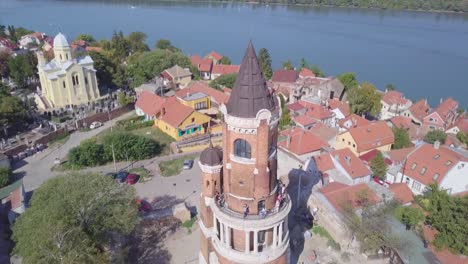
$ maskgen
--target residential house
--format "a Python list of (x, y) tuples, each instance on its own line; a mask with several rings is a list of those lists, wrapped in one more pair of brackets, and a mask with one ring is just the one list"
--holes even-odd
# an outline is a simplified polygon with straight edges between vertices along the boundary
[(357, 157), (350, 149), (346, 148), (344, 149), (331, 151), (318, 156), (313, 157), (318, 169), (323, 177), (325, 183), (330, 182), (338, 182), (349, 185), (355, 185), (361, 183), (365, 183), (370, 181), (372, 173), (362, 160)]
[(203, 58), (208, 59), (212, 60), (212, 61), (214, 65), (219, 64), (221, 63), (221, 59), (224, 57), (222, 55), (214, 51), (212, 51)]
[(389, 185), (389, 189), (394, 195), (394, 199), (400, 202), (404, 205), (410, 205), (414, 200), (414, 196), (412, 192), (409, 188), (407, 184), (403, 183), (394, 183)]
[(33, 47), (37, 47), (40, 45), (44, 38), (44, 33), (36, 32), (22, 36), (18, 42), (21, 48), (24, 49), (28, 49)]
[(446, 139), (444, 143), (445, 146), (448, 146), (453, 148), (457, 148), (468, 149), (468, 146), (463, 142), (458, 139), (456, 134), (448, 133)]
[(337, 123), (341, 120), (349, 116), (350, 114), (350, 107), (348, 103), (343, 101), (341, 101), (335, 98), (331, 99), (328, 99), (326, 103), (328, 107), (334, 114), (335, 119), (335, 123)]
[(146, 120), (152, 120), (156, 119), (159, 115), (162, 108), (166, 100), (163, 97), (159, 96), (152, 92), (148, 91), (143, 91), (138, 97), (135, 104), (135, 111), (138, 116), (144, 116)]
[(326, 142), (333, 148), (335, 147), (336, 142), (336, 138), (339, 133), (339, 131), (337, 128), (333, 128), (321, 123), (316, 123), (308, 130), (317, 137)]
[(204, 134), (206, 131), (210, 122), (210, 117), (196, 111), (192, 108), (181, 103), (177, 99), (175, 100), (166, 101), (161, 110), (160, 116), (155, 121), (154, 126), (158, 128), (175, 139), (180, 140), (190, 136)]
[(455, 122), (452, 126), (449, 127), (446, 131), (447, 134), (458, 134), (459, 132), (468, 133), (468, 118), (464, 117), (465, 116), (460, 116)]
[(391, 150), (383, 153), (384, 156), (386, 161), (389, 160), (390, 164), (386, 163), (388, 164), (386, 178), (385, 177), (385, 182), (390, 183), (395, 183), (398, 176), (398, 174), (401, 170), (408, 155), (416, 149), (416, 147), (410, 147), (408, 148), (399, 149), (395, 150)]
[(302, 68), (300, 72), (299, 73), (299, 78), (303, 79), (304, 78), (314, 78), (316, 77), (315, 73), (311, 70), (307, 68)]
[[(223, 92), (211, 87), (209, 87), (207, 83), (202, 81), (198, 81), (190, 83), (186, 88), (185, 88), (180, 91), (185, 91), (185, 93), (189, 92), (190, 93), (194, 93), (198, 92), (203, 93), (209, 96), (210, 98), (210, 106), (208, 107), (218, 107), (222, 104), (227, 103), (227, 102), (229, 98), (229, 90), (227, 90), (223, 94)], [(181, 93), (183, 92), (178, 92)]]
[(163, 77), (163, 81), (164, 85), (169, 86), (182, 87), (180, 88), (186, 87), (191, 80), (192, 76), (192, 74), (189, 69), (180, 67), (181, 66), (176, 65), (166, 70), (164, 70), (161, 74), (162, 79)]
[(19, 215), (25, 212), (27, 206), (26, 203), (26, 197), (22, 178), (13, 183), (0, 189), (0, 200), (2, 205), (8, 212), (8, 219), (11, 225)]
[(301, 128), (305, 130), (309, 130), (316, 125), (318, 121), (308, 115), (299, 115), (292, 117), (292, 120), (296, 126)]
[(400, 116), (407, 110), (412, 106), (412, 102), (404, 97), (402, 93), (397, 91), (388, 91), (383, 94), (381, 101), (382, 106), (380, 114), (380, 120), (386, 120), (396, 116)]
[(236, 74), (239, 72), (240, 66), (241, 65), (231, 65), (215, 64), (214, 66), (213, 64), (211, 75), (211, 80), (213, 80), (223, 75), (232, 74)]
[(296, 70), (288, 70), (280, 69), (282, 70), (277, 70), (273, 72), (272, 78), (272, 82), (279, 83), (295, 83), (298, 78), (298, 74)]
[(295, 128), (291, 128), (280, 132), (280, 136), (278, 146), (280, 153), (283, 152), (284, 156), (288, 156), (300, 162), (302, 165), (313, 156), (319, 154), (323, 149), (328, 147), (328, 144), (317, 137), (310, 132), (306, 130), (297, 127)]
[(362, 117), (355, 114), (352, 114), (348, 116), (338, 121), (337, 124), (341, 132), (346, 131), (351, 128), (356, 127), (368, 125), (372, 122)]
[(274, 90), (277, 95), (282, 96), (285, 102), (288, 102), (290, 97), (290, 91), (294, 85), (293, 83), (285, 83), (268, 81), (267, 86)]
[(377, 121), (363, 126), (353, 127), (337, 136), (336, 148), (339, 149), (349, 148), (352, 152), (358, 156), (360, 156), (374, 149), (382, 151), (386, 151), (390, 150), (392, 145), (394, 142), (394, 136), (393, 132), (384, 121)]
[(313, 123), (320, 122), (328, 126), (332, 127), (336, 127), (336, 120), (334, 117), (334, 113), (327, 107), (318, 103), (311, 98), (304, 98), (304, 99), (288, 105), (287, 106), (291, 116), (294, 116), (293, 121), (304, 128), (309, 129), (309, 125), (312, 125)]
[[(351, 186), (337, 182), (333, 182), (324, 187), (320, 189), (320, 193), (324, 195), (331, 205), (339, 212), (343, 212), (343, 207), (347, 202), (355, 209), (359, 209), (363, 207), (365, 203), (375, 204), (380, 203), (381, 199), (371, 190), (367, 184), (363, 183)], [(366, 201), (361, 200), (364, 193), (367, 195)]]
[(416, 141), (421, 140), (424, 136), (424, 134), (420, 126), (419, 126), (412, 122), (412, 119), (408, 117), (400, 116), (396, 116), (387, 121), (387, 122), (390, 127), (402, 128), (406, 130), (407, 131), (411, 141)]
[(212, 59), (206, 58), (201, 58), (200, 56), (196, 55), (191, 55), (190, 58), (192, 65), (198, 69), (200, 76), (203, 80), (207, 80), (211, 79), (211, 74), (213, 63)]
[(447, 98), (447, 99), (440, 103), (439, 106), (423, 118), (423, 123), (422, 125), (423, 131), (427, 132), (433, 130), (440, 130), (444, 131), (448, 129), (455, 121), (457, 117), (458, 103), (451, 98)]
[(138, 97), (145, 91), (152, 92), (150, 93), (156, 94), (160, 96), (164, 96), (166, 92), (165, 86), (164, 88), (162, 78), (156, 78), (151, 82), (145, 83), (135, 88), (134, 89), (137, 97)]
[(437, 183), (442, 189), (446, 189), (451, 194), (456, 194), (468, 191), (468, 152), (464, 150), (454, 149), (441, 145), (436, 141), (433, 145), (424, 143), (418, 146), (409, 154), (396, 178), (394, 182), (402, 182), (407, 184), (414, 194), (421, 194), (430, 183)]
[(304, 78), (297, 80), (291, 90), (289, 102), (295, 102), (305, 97), (314, 97), (319, 98), (320, 102), (325, 102), (326, 100), (335, 98), (342, 101), (345, 97), (345, 90), (343, 84), (337, 79), (333, 77), (323, 78), (316, 77), (314, 78)]
[(193, 91), (189, 88), (185, 88), (187, 89), (178, 90), (180, 91), (176, 92), (176, 97), (179, 101), (181, 103), (185, 105), (190, 107), (195, 110), (202, 110), (211, 108), (211, 103), (210, 96), (200, 91)]
[(10, 53), (18, 48), (17, 45), (8, 39), (6, 38), (0, 37), (0, 52), (3, 52)]
[(422, 99), (417, 102), (411, 105), (410, 108), (403, 112), (403, 116), (411, 118), (413, 122), (419, 125), (423, 124), (423, 118), (429, 113), (430, 107), (426, 99)]

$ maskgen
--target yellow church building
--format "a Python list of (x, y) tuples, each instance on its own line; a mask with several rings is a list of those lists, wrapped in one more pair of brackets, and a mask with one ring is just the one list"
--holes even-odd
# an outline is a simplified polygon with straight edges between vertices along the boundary
[(90, 56), (86, 56), (78, 58), (74, 58), (71, 47), (63, 34), (60, 33), (55, 36), (53, 43), (54, 58), (48, 62), (41, 51), (37, 52), (38, 62), (38, 73), (40, 78), (41, 88), (41, 94), (36, 97), (36, 103), (40, 109), (47, 109), (60, 108), (75, 105), (86, 104), (92, 101), (99, 99), (100, 97), (96, 75), (96, 71), (93, 65), (93, 61)]

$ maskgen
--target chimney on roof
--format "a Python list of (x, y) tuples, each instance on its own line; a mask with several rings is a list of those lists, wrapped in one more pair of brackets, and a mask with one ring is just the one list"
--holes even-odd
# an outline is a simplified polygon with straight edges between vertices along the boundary
[(287, 136), (286, 148), (288, 148), (289, 149), (291, 141), (291, 137), (289, 133)]
[(367, 130), (367, 132), (371, 132), (371, 129), (369, 127), (365, 130)]
[(347, 165), (350, 166), (350, 160), (351, 160), (350, 156), (345, 156), (345, 160)]
[(438, 150), (440, 146), (440, 141), (436, 140), (433, 145), (434, 147), (434, 149)]

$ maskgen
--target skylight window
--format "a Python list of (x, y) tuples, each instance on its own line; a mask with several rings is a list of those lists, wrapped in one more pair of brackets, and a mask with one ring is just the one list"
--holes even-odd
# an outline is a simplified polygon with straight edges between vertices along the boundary
[(450, 160), (448, 160), (445, 165), (448, 166), (450, 166), (452, 163), (452, 161)]
[(416, 168), (417, 164), (418, 163), (413, 163), (411, 169), (412, 170), (414, 170)]
[(435, 161), (436, 160), (441, 156), (438, 154), (436, 154), (434, 157)]
[(441, 174), (437, 173), (433, 176), (433, 180), (437, 180), (440, 175)]
[(423, 167), (420, 172), (421, 175), (425, 175), (424, 174), (427, 170), (427, 168), (425, 167)]

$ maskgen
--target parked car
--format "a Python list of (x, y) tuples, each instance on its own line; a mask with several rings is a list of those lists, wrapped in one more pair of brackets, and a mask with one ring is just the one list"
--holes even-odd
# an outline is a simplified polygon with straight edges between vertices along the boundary
[(183, 167), (186, 170), (188, 170), (192, 168), (194, 163), (194, 160), (184, 160)]
[(126, 179), (126, 183), (132, 185), (137, 183), (140, 177), (139, 175), (135, 174), (128, 174)]
[(129, 173), (125, 171), (121, 171), (117, 173), (116, 180), (121, 183), (125, 182), (127, 177), (129, 174)]
[(138, 199), (137, 202), (138, 206), (138, 210), (141, 212), (147, 212), (151, 210), (151, 206), (150, 203), (142, 199)]
[(92, 122), (90, 126), (90, 129), (94, 129), (102, 126), (103, 124), (100, 122)]

